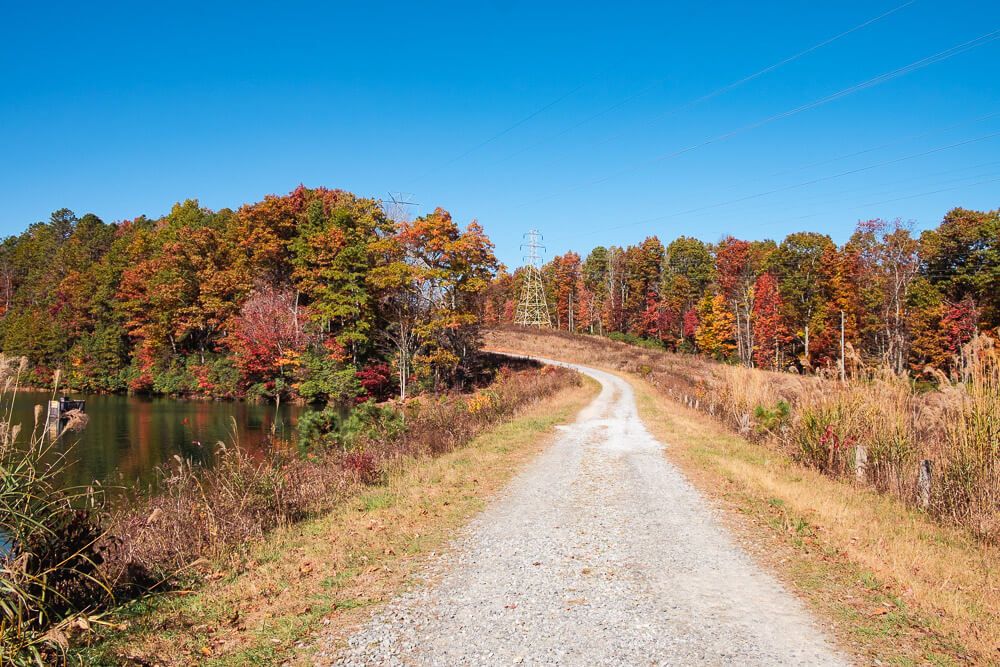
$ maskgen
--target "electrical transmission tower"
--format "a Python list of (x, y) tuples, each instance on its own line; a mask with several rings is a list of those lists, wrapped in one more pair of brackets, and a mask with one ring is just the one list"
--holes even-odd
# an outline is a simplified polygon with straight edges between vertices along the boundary
[(407, 222), (411, 220), (411, 211), (410, 207), (419, 206), (419, 204), (409, 200), (413, 198), (413, 193), (393, 192), (388, 192), (388, 199), (379, 199), (378, 201), (382, 206), (385, 213), (392, 221), (399, 222)]
[(532, 230), (525, 234), (526, 242), (521, 245), (521, 250), (527, 250), (527, 254), (524, 258), (525, 262), (524, 279), (520, 299), (515, 312), (515, 324), (525, 326), (550, 327), (551, 323), (540, 270), (540, 252), (546, 248), (540, 243), (541, 235), (537, 230)]

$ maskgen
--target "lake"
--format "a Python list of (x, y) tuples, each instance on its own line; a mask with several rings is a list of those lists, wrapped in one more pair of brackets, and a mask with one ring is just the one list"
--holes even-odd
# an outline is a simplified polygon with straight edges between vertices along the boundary
[[(63, 482), (69, 486), (90, 484), (95, 481), (142, 490), (155, 482), (157, 468), (172, 461), (175, 454), (211, 466), (218, 441), (232, 444), (234, 419), (240, 447), (251, 452), (261, 452), (266, 446), (273, 425), (277, 439), (294, 441), (297, 416), (309, 408), (286, 404), (276, 410), (275, 405), (238, 402), (208, 401), (114, 395), (74, 395), (73, 399), (86, 399), (87, 426), (81, 431), (65, 433), (56, 448), (69, 451), (69, 457), (74, 463)], [(20, 391), (13, 408), (14, 423), (22, 423), (21, 441), (26, 440), (34, 422), (34, 405), (47, 405), (52, 394)]]

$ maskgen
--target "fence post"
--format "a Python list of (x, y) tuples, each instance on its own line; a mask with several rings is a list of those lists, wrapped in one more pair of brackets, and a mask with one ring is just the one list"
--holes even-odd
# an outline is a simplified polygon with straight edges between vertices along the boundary
[(867, 462), (867, 449), (862, 445), (857, 445), (855, 448), (855, 477), (858, 482), (863, 482), (866, 480)]
[(918, 496), (921, 507), (925, 509), (929, 506), (931, 494), (932, 472), (932, 462), (929, 460), (922, 460), (919, 465), (918, 480)]

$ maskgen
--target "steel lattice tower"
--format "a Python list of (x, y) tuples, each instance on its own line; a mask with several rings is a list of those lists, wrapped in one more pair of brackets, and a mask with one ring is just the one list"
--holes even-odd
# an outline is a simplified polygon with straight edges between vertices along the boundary
[(540, 270), (540, 256), (539, 251), (545, 248), (540, 242), (543, 236), (536, 230), (532, 230), (524, 235), (526, 242), (521, 245), (521, 250), (528, 250), (525, 257), (524, 278), (520, 300), (516, 307), (514, 323), (521, 326), (551, 327), (551, 323)]

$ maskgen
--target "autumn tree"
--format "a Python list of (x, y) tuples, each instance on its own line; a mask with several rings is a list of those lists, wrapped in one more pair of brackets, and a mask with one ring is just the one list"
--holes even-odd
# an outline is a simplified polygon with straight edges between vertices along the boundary
[(753, 336), (755, 343), (753, 350), (754, 360), (757, 366), (762, 368), (779, 369), (781, 365), (782, 350), (790, 339), (789, 333), (784, 321), (784, 309), (777, 281), (770, 273), (765, 272), (758, 277), (753, 288)]
[[(276, 287), (265, 281), (261, 281), (254, 288), (232, 320), (226, 343), (232, 351), (245, 387), (270, 383), (270, 392), (279, 394), (285, 385), (291, 384), (290, 370), (301, 364), (300, 358), (308, 341), (307, 330), (308, 312), (300, 306), (296, 292), (289, 287)], [(275, 388), (275, 381), (280, 381), (282, 385)]]
[(957, 304), (968, 298), (976, 305), (981, 326), (988, 329), (1000, 326), (1000, 209), (984, 212), (955, 208), (947, 213), (939, 227), (921, 233), (919, 242), (922, 273), (950, 304)]
[(388, 260), (374, 268), (370, 277), (371, 284), (382, 293), (381, 299), (393, 321), (387, 322), (385, 337), (396, 348), (396, 360), (400, 375), (400, 392), (405, 396), (409, 365), (413, 362), (419, 375), (431, 380), (436, 388), (440, 383), (458, 381), (471, 372), (470, 362), (478, 344), (478, 319), (475, 313), (475, 305), (498, 266), (491, 243), (477, 222), (470, 223), (463, 232), (446, 210), (438, 208), (432, 214), (399, 224), (397, 234), (379, 245), (379, 249)]
[(581, 276), (583, 287), (589, 295), (589, 303), (587, 327), (590, 332), (603, 334), (605, 330), (603, 322), (610, 298), (609, 277), (609, 270), (610, 266), (608, 250), (602, 246), (598, 246), (591, 251), (583, 262), (581, 269)]
[(728, 360), (737, 349), (735, 341), (735, 318), (722, 294), (705, 295), (699, 303), (697, 310), (697, 327), (694, 337), (699, 351), (721, 360)]
[(482, 324), (486, 325), (509, 324), (513, 323), (515, 301), (514, 276), (501, 266), (497, 274), (483, 293), (478, 310), (478, 315)]
[(371, 342), (376, 315), (375, 305), (366, 285), (367, 277), (378, 261), (378, 242), (392, 233), (392, 224), (373, 200), (356, 198), (343, 192), (297, 191), (290, 196), (302, 196), (306, 199), (294, 238), (289, 243), (292, 281), (310, 307), (311, 316), (323, 331), (332, 334), (338, 344), (349, 350), (355, 364)]
[(738, 358), (746, 365), (752, 365), (754, 356), (754, 329), (752, 321), (754, 310), (754, 295), (753, 286), (774, 250), (773, 244), (766, 242), (750, 242), (728, 237), (717, 246), (715, 257), (715, 267), (718, 284), (733, 314)]
[(171, 376), (181, 377), (188, 353), (195, 353), (198, 363), (205, 363), (207, 355), (225, 335), (225, 325), (236, 312), (248, 288), (248, 278), (239, 262), (236, 248), (226, 237), (227, 212), (216, 214), (200, 207), (197, 201), (191, 200), (174, 206), (170, 214), (150, 229), (140, 231), (134, 238), (130, 251), (133, 261), (122, 273), (117, 296), (126, 319), (124, 326), (136, 344), (136, 374), (131, 387), (138, 390), (182, 391), (184, 387), (172, 384), (156, 384), (156, 376), (168, 370)]
[(580, 256), (572, 251), (554, 258), (550, 265), (552, 289), (553, 293), (554, 312), (557, 328), (573, 331), (577, 330), (581, 322), (580, 313), (581, 301), (587, 300), (580, 295), (585, 288), (582, 280)]
[(833, 258), (826, 264), (837, 269), (831, 280), (832, 298), (845, 314), (845, 335), (849, 340), (860, 338), (860, 348), (876, 353), (874, 358), (900, 373), (906, 369), (911, 339), (910, 331), (909, 296), (912, 284), (919, 271), (918, 244), (911, 234), (912, 226), (898, 220), (890, 222), (878, 219), (859, 222), (855, 232), (844, 248), (839, 267)]
[(835, 247), (829, 236), (810, 232), (800, 232), (787, 235), (767, 261), (766, 267), (778, 281), (785, 308), (786, 321), (790, 326), (793, 334), (800, 343), (804, 365), (812, 367), (815, 348), (810, 346), (810, 336), (814, 339), (823, 332), (829, 296), (829, 276), (824, 263), (830, 249)]
[[(695, 238), (682, 236), (672, 242), (666, 247), (660, 289), (660, 309), (664, 333), (669, 331), (675, 345), (679, 344), (685, 337), (690, 338), (693, 334), (685, 334), (684, 318), (687, 313), (696, 318), (694, 308), (714, 278), (714, 269), (712, 257), (706, 244)], [(662, 333), (661, 338), (667, 339)]]
[(622, 295), (622, 330), (641, 336), (651, 335), (659, 337), (660, 329), (660, 319), (656, 314), (658, 306), (661, 281), (661, 271), (664, 258), (665, 248), (656, 236), (646, 237), (640, 245), (627, 247), (624, 253), (624, 289)]

